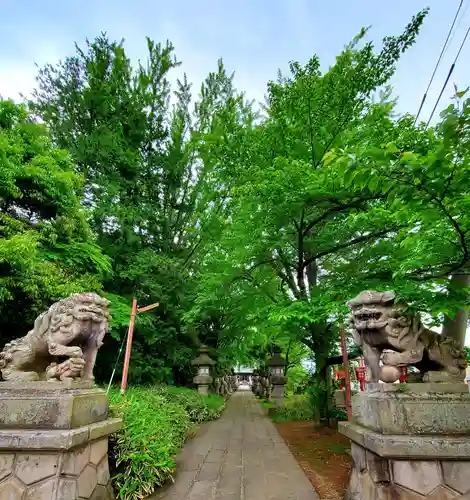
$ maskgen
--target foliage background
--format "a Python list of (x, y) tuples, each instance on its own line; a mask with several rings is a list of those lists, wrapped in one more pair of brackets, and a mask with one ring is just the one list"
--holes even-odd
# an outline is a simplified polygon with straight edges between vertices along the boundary
[(393, 289), (414, 309), (427, 313), (431, 321), (463, 343), (467, 318), (469, 253), (468, 248), (469, 100), (456, 88), (455, 103), (442, 112), (440, 122), (430, 128), (408, 116), (395, 116), (395, 97), (388, 83), (401, 59), (415, 42), (427, 12), (420, 11), (399, 35), (386, 37), (379, 48), (366, 41), (367, 30), (362, 29), (324, 72), (316, 55), (305, 64), (290, 62), (290, 73), (267, 83), (266, 103), (260, 110), (233, 86), (233, 77), (220, 60), (196, 92), (185, 77), (171, 89), (168, 77), (179, 64), (171, 42), (160, 43), (147, 39), (147, 60), (131, 62), (122, 43), (101, 34), (56, 65), (47, 65), (39, 70), (36, 89), (29, 103), (0, 102), (0, 332), (3, 342), (26, 333), (37, 315), (53, 302), (74, 291), (93, 290), (111, 299), (113, 320), (97, 363), (96, 377), (107, 383), (126, 334), (132, 297), (141, 305), (160, 302), (158, 309), (137, 316), (130, 374), (130, 385), (154, 383), (190, 384), (193, 375), (190, 361), (201, 343), (207, 344), (221, 374), (238, 362), (263, 368), (274, 345), (281, 345), (294, 380), (304, 359), (314, 360), (316, 384), (325, 385), (326, 367), (338, 352), (338, 330), (346, 314), (345, 301), (364, 288)]

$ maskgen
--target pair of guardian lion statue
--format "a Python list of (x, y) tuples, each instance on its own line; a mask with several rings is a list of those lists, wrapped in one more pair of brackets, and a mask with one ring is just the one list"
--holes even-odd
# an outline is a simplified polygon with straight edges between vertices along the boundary
[[(78, 293), (54, 304), (36, 319), (33, 329), (25, 336), (6, 344), (0, 355), (0, 370), (4, 381), (24, 380), (23, 381), (80, 379), (92, 380), (97, 353), (108, 330), (110, 318), (109, 301), (94, 293)], [(452, 340), (424, 327), (418, 314), (408, 314), (403, 307), (396, 304), (394, 292), (364, 291), (347, 303), (351, 311), (350, 324), (356, 344), (362, 347), (364, 358), (369, 369), (371, 382), (388, 381), (399, 377), (399, 366), (415, 366), (424, 378), (431, 372), (438, 372), (445, 376), (463, 381), (467, 364), (465, 352)]]

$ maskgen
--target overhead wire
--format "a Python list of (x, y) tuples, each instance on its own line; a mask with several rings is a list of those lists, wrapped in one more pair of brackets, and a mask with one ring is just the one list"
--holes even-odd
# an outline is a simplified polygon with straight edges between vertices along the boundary
[(448, 82), (453, 72), (459, 57), (467, 39), (470, 32), (470, 26), (467, 30), (456, 56), (451, 66), (446, 79), (439, 95), (434, 106), (430, 116), (426, 125), (426, 128), (430, 123), (437, 107), (444, 92)]
[(118, 363), (120, 359), (123, 349), (124, 344), (127, 339), (128, 335), (125, 335), (122, 341), (114, 367), (110, 378), (106, 393), (109, 394), (110, 389), (114, 378)]
[(456, 33), (457, 33), (462, 22), (465, 17), (467, 11), (469, 6), (470, 2), (467, 2), (459, 18), (451, 36), (448, 43), (447, 47), (451, 46), (452, 43)]
[(426, 90), (421, 101), (418, 111), (415, 117), (414, 123), (416, 123), (421, 112), (427, 97), (427, 95), (431, 86), (439, 66), (448, 46), (450, 45), (449, 40), (455, 35), (454, 27), (458, 17), (463, 4), (463, 0), (461, 0), (451, 25), (437, 61), (430, 79)]

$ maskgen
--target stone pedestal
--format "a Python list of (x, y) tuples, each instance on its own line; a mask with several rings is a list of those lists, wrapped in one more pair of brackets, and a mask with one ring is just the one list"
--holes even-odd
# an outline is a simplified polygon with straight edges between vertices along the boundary
[(0, 383), (0, 500), (110, 500), (115, 498), (111, 487), (108, 460), (108, 436), (121, 428), (122, 420), (108, 418), (107, 394), (88, 383), (75, 383), (68, 388), (60, 383), (48, 382), (30, 382), (19, 384)]
[(197, 386), (199, 394), (204, 395), (208, 395), (209, 393), (209, 387), (212, 382), (212, 377), (205, 375), (199, 375), (195, 377), (194, 376), (193, 380), (196, 385), (197, 383)]
[(368, 384), (367, 392), (359, 393), (352, 398), (353, 422), (339, 422), (339, 431), (351, 439), (353, 464), (348, 491), (345, 498), (349, 500), (409, 500), (428, 499), (433, 500), (470, 499), (470, 395), (465, 384)]
[(271, 396), (275, 406), (282, 406), (284, 403), (285, 385), (287, 382), (287, 377), (283, 376), (271, 376), (271, 382), (273, 387)]

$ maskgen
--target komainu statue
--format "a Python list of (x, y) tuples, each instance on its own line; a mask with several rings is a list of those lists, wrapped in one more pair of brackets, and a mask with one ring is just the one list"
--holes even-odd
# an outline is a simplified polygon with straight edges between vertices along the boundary
[[(395, 293), (389, 292), (364, 291), (347, 303), (351, 311), (350, 322), (356, 344), (362, 347), (364, 357), (370, 371), (370, 382), (377, 382), (381, 380), (385, 382), (393, 382), (399, 379), (399, 367), (411, 365), (415, 367), (424, 375), (430, 372), (441, 372), (443, 382), (446, 378), (455, 379), (463, 383), (467, 362), (465, 353), (454, 341), (424, 327), (418, 314), (410, 314), (405, 311), (405, 305), (399, 305), (395, 303)], [(379, 366), (381, 360), (384, 366)]]
[(26, 336), (12, 341), (6, 345), (0, 355), (0, 370), (4, 381), (8, 381), (23, 380), (23, 381), (80, 379), (85, 380), (92, 380), (94, 367), (98, 350), (102, 346), (103, 339), (108, 330), (110, 315), (108, 309), (109, 301), (94, 293), (77, 293), (52, 305), (47, 312), (40, 315), (36, 320), (33, 328)]

